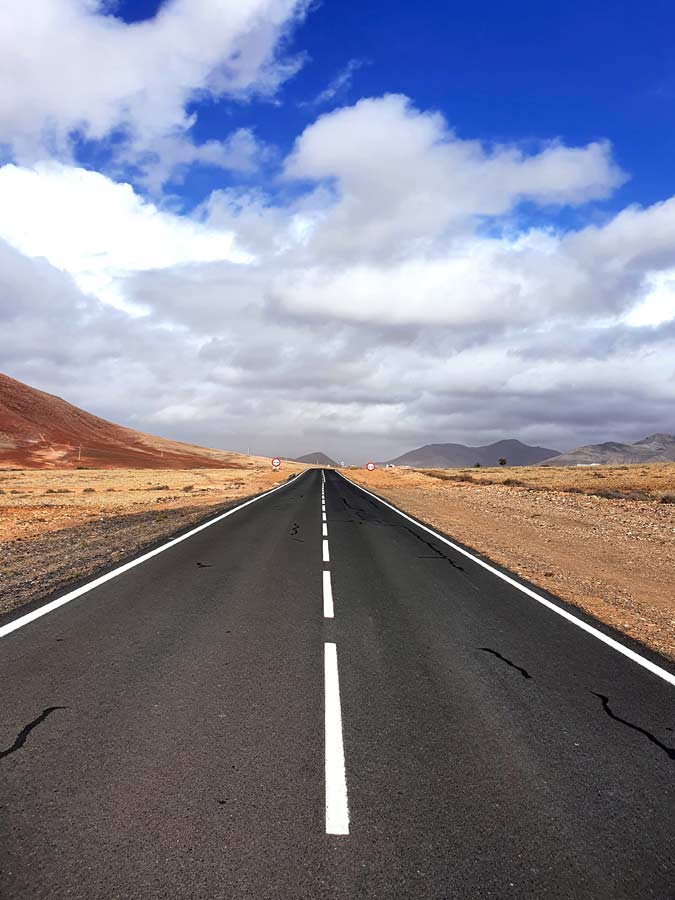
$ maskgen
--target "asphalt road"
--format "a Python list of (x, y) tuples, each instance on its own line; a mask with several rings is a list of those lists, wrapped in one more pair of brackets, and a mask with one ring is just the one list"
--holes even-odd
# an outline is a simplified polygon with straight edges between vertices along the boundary
[(425, 532), (329, 470), (325, 475), (325, 536), (322, 532), (322, 474), (314, 469), (284, 487), (22, 627), (0, 636), (0, 896), (4, 898), (139, 898), (254, 898), (258, 900), (393, 898), (675, 898), (675, 687)]

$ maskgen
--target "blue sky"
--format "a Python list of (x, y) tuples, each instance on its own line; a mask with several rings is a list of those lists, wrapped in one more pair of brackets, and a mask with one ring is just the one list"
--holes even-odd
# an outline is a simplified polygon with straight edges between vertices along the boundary
[(0, 96), (0, 280), (0, 365), (6, 372), (116, 421), (182, 439), (269, 454), (298, 454), (319, 449), (348, 460), (391, 457), (422, 443), (449, 441), (482, 444), (508, 436), (559, 449), (604, 439), (634, 440), (654, 431), (675, 431), (675, 184), (673, 124), (675, 73), (671, 47), (675, 12), (666, 2), (469, 4), (282, 0), (32, 0), (7, 0), (13, 27), (0, 34)]
[[(198, 141), (219, 138), (232, 127), (252, 127), (260, 138), (286, 152), (315, 114), (367, 97), (391, 93), (406, 93), (420, 108), (441, 110), (459, 136), (493, 142), (523, 142), (525, 146), (556, 138), (577, 145), (604, 138), (613, 143), (617, 160), (630, 174), (630, 180), (606, 202), (610, 211), (634, 202), (649, 204), (675, 192), (673, 108), (675, 95), (672, 36), (675, 25), (675, 9), (667, 2), (637, 2), (549, 4), (538, 2), (426, 3), (422, 6), (393, 1), (315, 3), (305, 20), (289, 38), (288, 49), (307, 56), (303, 69), (283, 87), (276, 102), (205, 102), (192, 105), (200, 116), (194, 132)], [(187, 205), (201, 201), (208, 191), (223, 185), (222, 173), (201, 173), (179, 191)], [(129, 22), (152, 18), (161, 3), (127, 0), (117, 6), (116, 15)], [(311, 103), (353, 60), (360, 64), (349, 82), (333, 99), (313, 107)]]

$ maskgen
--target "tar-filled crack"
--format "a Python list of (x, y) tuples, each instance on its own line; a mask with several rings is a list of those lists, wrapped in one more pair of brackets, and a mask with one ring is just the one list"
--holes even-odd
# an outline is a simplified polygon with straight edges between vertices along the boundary
[(0, 759), (5, 757), (19, 750), (25, 743), (31, 731), (47, 719), (47, 717), (57, 710), (64, 709), (68, 707), (60, 706), (46, 707), (40, 715), (22, 729), (18, 734), (13, 744), (7, 749), (0, 751)]
[(213, 567), (212, 564), (205, 564), (199, 561), (197, 561), (196, 565), (201, 568), (208, 568)]
[(304, 542), (304, 540), (297, 537), (298, 532), (300, 527), (298, 523), (293, 523), (293, 526), (290, 532), (290, 535), (293, 540), (300, 542)]
[(356, 514), (363, 515), (363, 510), (357, 507), (351, 505), (347, 499), (343, 497), (342, 501), (345, 506), (352, 511), (358, 513)]
[[(362, 521), (358, 524), (363, 524), (366, 520), (368, 513), (364, 510), (357, 507), (351, 505), (346, 498), (342, 497), (342, 501), (347, 509), (356, 514), (356, 516)], [(371, 520), (367, 520), (369, 524), (381, 524)]]
[(497, 651), (493, 649), (485, 647), (481, 647), (480, 650), (489, 653), (493, 655), (508, 665), (508, 666), (513, 668), (520, 672), (525, 679), (532, 679), (532, 677), (526, 669), (517, 665)]
[(669, 747), (661, 742), (657, 737), (647, 730), (616, 715), (609, 706), (609, 698), (602, 694), (590, 690), (590, 693), (600, 699), (604, 710), (610, 718), (643, 735), (652, 743), (664, 752), (671, 760), (675, 760), (675, 748)]
[(436, 548), (432, 543), (424, 539), (409, 526), (400, 526), (403, 528), (419, 541), (429, 548), (433, 553), (435, 557), (421, 557), (424, 558), (443, 558), (453, 567), (463, 572), (464, 571), (463, 567), (456, 563), (444, 553)]

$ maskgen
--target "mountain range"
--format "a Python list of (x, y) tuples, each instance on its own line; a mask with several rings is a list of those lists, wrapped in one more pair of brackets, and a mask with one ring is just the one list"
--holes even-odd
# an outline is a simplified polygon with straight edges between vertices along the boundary
[(500, 457), (506, 459), (506, 465), (533, 465), (559, 455), (559, 451), (525, 444), (516, 439), (506, 439), (486, 446), (472, 447), (456, 443), (430, 444), (410, 451), (389, 461), (389, 464), (400, 466), (404, 465), (419, 468), (442, 468), (469, 467), (479, 463), (483, 466), (498, 466)]
[(579, 447), (542, 463), (546, 466), (560, 466), (618, 464), (647, 463), (675, 461), (675, 436), (662, 433), (655, 433), (633, 443), (607, 442)]
[[(115, 424), (84, 411), (60, 398), (36, 389), (0, 373), (0, 467), (65, 468), (85, 467), (175, 468), (240, 467), (247, 462), (240, 455), (158, 437)], [(420, 468), (445, 468), (498, 465), (501, 457), (511, 466), (532, 465), (559, 466), (645, 463), (675, 461), (675, 436), (657, 432), (633, 443), (608, 442), (584, 446), (562, 453), (553, 449), (527, 445), (518, 440), (502, 440), (486, 446), (472, 447), (456, 443), (428, 444), (390, 460), (390, 464)], [(321, 451), (300, 456), (295, 461), (336, 467), (336, 462)]]

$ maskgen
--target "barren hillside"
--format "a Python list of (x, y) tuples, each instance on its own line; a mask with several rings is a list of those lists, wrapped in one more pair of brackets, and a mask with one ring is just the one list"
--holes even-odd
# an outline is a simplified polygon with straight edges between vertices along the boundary
[(0, 468), (147, 468), (168, 469), (240, 467), (242, 459), (235, 454), (181, 443), (142, 433), (107, 421), (78, 408), (60, 398), (38, 390), (0, 373)]

